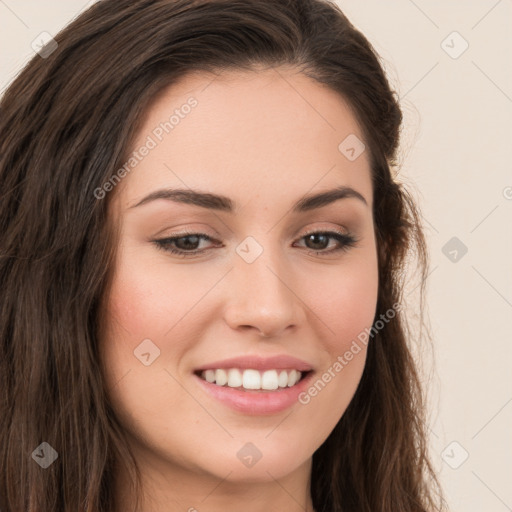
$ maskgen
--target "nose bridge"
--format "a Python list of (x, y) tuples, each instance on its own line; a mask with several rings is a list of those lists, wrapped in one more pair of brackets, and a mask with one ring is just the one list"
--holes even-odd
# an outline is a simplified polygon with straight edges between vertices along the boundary
[(232, 284), (226, 318), (231, 327), (250, 326), (254, 327), (268, 335), (275, 334), (293, 324), (297, 321), (297, 299), (287, 282), (286, 264), (280, 247), (270, 247), (270, 236), (252, 236), (248, 236), (235, 248), (234, 267), (231, 276)]

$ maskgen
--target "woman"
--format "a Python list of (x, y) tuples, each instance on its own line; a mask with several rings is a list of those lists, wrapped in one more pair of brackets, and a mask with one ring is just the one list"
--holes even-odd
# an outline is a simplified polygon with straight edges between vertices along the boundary
[(402, 115), (374, 50), (334, 4), (321, 0), (102, 0), (76, 19), (36, 56), (10, 86), (1, 102), (0, 138), (1, 302), (1, 511), (262, 511), (442, 511), (444, 504), (428, 455), (421, 385), (407, 344), (402, 292), (405, 257), (414, 250), (424, 278), (427, 258), (417, 210), (406, 190), (392, 179)]

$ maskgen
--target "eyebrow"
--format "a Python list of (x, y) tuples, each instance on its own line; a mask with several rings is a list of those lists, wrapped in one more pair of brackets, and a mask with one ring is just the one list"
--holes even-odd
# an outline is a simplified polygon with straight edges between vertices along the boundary
[[(159, 199), (163, 199), (175, 202), (187, 204), (223, 212), (232, 213), (236, 207), (236, 203), (226, 196), (202, 192), (190, 189), (161, 189), (153, 192), (146, 196), (129, 209), (137, 207)], [(340, 186), (334, 189), (318, 193), (305, 196), (294, 204), (292, 209), (294, 213), (300, 213), (323, 207), (341, 199), (355, 198), (368, 206), (367, 202), (363, 195), (351, 187), (344, 186)]]

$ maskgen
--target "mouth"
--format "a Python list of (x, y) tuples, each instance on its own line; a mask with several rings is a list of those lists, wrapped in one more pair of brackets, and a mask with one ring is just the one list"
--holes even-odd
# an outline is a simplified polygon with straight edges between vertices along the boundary
[(302, 371), (295, 369), (275, 369), (257, 370), (253, 368), (242, 369), (238, 368), (209, 368), (211, 369), (194, 371), (193, 376), (200, 391), (205, 394), (206, 398), (238, 414), (249, 416), (267, 416), (282, 413), (299, 404), (299, 398), (311, 384), (315, 374), (314, 370)]
[(237, 413), (241, 413), (245, 415), (270, 415), (284, 412), (299, 402), (299, 397), (310, 384), (315, 373), (313, 365), (306, 361), (287, 354), (274, 355), (249, 354), (210, 362), (196, 368), (192, 373), (199, 388), (210, 400)]
[(219, 387), (235, 389), (241, 391), (266, 392), (273, 392), (294, 387), (311, 373), (311, 371), (300, 371), (294, 368), (288, 369), (270, 369), (263, 371), (255, 369), (229, 368), (220, 368), (216, 369), (199, 370), (193, 373), (204, 381)]

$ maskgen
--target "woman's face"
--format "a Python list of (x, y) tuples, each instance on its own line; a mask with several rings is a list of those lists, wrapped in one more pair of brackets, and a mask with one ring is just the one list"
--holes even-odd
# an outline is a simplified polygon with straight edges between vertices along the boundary
[[(360, 342), (356, 352), (353, 341), (374, 321), (378, 287), (377, 257), (372, 214), (372, 191), (368, 153), (361, 145), (362, 132), (346, 103), (336, 93), (299, 73), (282, 68), (254, 73), (234, 71), (215, 77), (204, 74), (190, 75), (161, 93), (148, 111), (132, 151), (138, 152), (119, 175), (122, 179), (112, 192), (111, 217), (122, 227), (112, 288), (105, 302), (106, 320), (102, 327), (102, 360), (112, 401), (141, 464), (167, 475), (190, 473), (241, 482), (260, 482), (278, 479), (309, 467), (312, 455), (334, 428), (352, 399), (364, 369), (366, 349)], [(311, 196), (345, 188), (347, 193), (328, 200), (310, 200)], [(299, 369), (303, 378), (295, 384)]]

